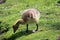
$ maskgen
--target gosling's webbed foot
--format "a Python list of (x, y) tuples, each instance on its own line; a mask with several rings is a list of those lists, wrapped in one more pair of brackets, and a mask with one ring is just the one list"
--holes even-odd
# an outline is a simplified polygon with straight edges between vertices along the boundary
[(26, 33), (28, 33), (28, 30), (26, 30)]
[(38, 30), (32, 30), (32, 32), (38, 32)]

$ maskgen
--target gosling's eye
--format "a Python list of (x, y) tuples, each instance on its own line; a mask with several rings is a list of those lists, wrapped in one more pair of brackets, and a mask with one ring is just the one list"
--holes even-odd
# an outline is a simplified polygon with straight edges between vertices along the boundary
[(30, 17), (29, 13), (27, 16), (28, 17)]
[(29, 15), (26, 17), (31, 17)]

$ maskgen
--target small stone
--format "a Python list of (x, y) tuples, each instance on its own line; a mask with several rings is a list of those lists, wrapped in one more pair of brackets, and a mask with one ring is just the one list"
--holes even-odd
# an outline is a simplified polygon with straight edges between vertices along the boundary
[(7, 1), (5, 0), (0, 0), (0, 4), (5, 3)]
[(60, 34), (57, 39), (58, 40), (60, 40)]

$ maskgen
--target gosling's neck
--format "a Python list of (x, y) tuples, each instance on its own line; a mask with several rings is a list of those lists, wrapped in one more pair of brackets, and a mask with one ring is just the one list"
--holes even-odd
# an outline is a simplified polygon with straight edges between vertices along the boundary
[(25, 21), (23, 19), (19, 19), (18, 22), (21, 24), (25, 24)]
[(26, 21), (22, 19), (18, 19), (17, 22), (19, 24), (25, 24), (26, 22)]
[(20, 24), (25, 24), (27, 22), (22, 19), (18, 19), (14, 25), (20, 26), (18, 25)]

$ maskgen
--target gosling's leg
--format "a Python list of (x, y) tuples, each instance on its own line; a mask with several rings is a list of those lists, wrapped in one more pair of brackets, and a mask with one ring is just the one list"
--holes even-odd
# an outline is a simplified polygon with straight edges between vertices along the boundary
[(37, 27), (35, 31), (38, 31), (38, 24), (36, 24), (36, 28)]
[(26, 24), (26, 32), (28, 32), (28, 24)]
[(33, 32), (37, 32), (38, 30), (38, 24), (36, 24), (36, 30), (31, 31)]

